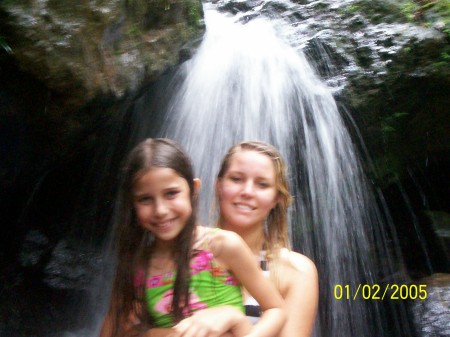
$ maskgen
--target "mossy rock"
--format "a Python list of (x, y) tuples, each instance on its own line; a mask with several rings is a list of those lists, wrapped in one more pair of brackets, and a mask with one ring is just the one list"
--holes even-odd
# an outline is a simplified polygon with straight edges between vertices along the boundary
[(146, 82), (155, 79), (168, 68), (180, 62), (179, 54), (184, 45), (199, 37), (203, 32), (201, 2), (196, 0), (155, 0), (151, 1), (137, 0), (130, 1), (115, 0), (91, 2), (83, 2), (68, 0), (59, 1), (5, 1), (0, 4), (0, 28), (3, 46), (8, 46), (20, 67), (48, 85), (49, 89), (61, 96), (60, 102), (64, 110), (74, 111), (96, 96), (112, 93), (118, 97), (138, 89)]

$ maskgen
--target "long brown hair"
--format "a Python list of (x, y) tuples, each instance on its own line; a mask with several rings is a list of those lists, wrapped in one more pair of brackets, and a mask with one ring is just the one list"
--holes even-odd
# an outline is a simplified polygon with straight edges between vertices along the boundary
[(177, 266), (172, 305), (172, 314), (176, 322), (183, 319), (183, 308), (189, 304), (189, 281), (190, 277), (189, 268), (196, 218), (196, 199), (192, 164), (189, 158), (176, 142), (168, 139), (158, 138), (160, 139), (147, 139), (138, 144), (129, 154), (123, 167), (118, 204), (119, 212), (116, 232), (117, 256), (117, 264), (109, 315), (113, 320), (112, 337), (123, 337), (123, 323), (130, 313), (136, 313), (141, 323), (137, 330), (142, 331), (152, 327), (153, 321), (148, 312), (145, 300), (145, 281), (139, 286), (134, 285), (135, 274), (140, 270), (147, 272), (151, 257), (150, 245), (153, 239), (150, 232), (138, 225), (133, 205), (133, 188), (136, 180), (151, 169), (156, 167), (173, 169), (178, 175), (186, 180), (189, 186), (192, 209), (192, 213), (185, 226), (178, 236), (174, 253), (174, 258)]
[[(286, 164), (277, 149), (271, 145), (267, 143), (259, 141), (246, 141), (235, 145), (229, 149), (222, 161), (219, 172), (217, 176), (217, 180), (222, 179), (228, 170), (230, 166), (233, 155), (239, 152), (246, 151), (253, 151), (265, 155), (272, 161), (275, 172), (275, 182), (278, 195), (277, 196), (278, 200), (276, 205), (269, 213), (266, 219), (267, 228), (264, 232), (264, 246), (266, 251), (266, 255), (269, 260), (269, 266), (271, 262), (276, 262), (281, 247), (290, 248), (290, 244), (288, 232), (287, 210), (292, 200), (288, 185)], [(223, 219), (220, 213), (218, 223), (219, 227), (222, 225)]]

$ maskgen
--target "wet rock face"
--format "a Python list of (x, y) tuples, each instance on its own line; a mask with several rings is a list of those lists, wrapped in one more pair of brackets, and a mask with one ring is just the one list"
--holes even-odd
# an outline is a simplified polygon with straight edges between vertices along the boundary
[(182, 46), (201, 34), (203, 30), (201, 22), (202, 12), (200, 1), (194, 0), (155, 0), (151, 1), (135, 0), (124, 1), (120, 0), (91, 1), (85, 2), (65, 0), (58, 1), (48, 0), (31, 1), (2, 1), (0, 5), (0, 29), (3, 39), (11, 49), (13, 56), (20, 67), (45, 83), (52, 90), (62, 96), (61, 103), (71, 110), (75, 110), (94, 97), (100, 94), (111, 93), (120, 97), (126, 92), (135, 90), (147, 80), (154, 79), (170, 66), (179, 62), (179, 53)]
[(413, 308), (413, 312), (420, 329), (421, 336), (426, 337), (450, 336), (450, 274), (435, 274), (425, 279), (421, 280), (421, 284), (427, 284), (428, 291), (426, 300), (416, 302)]
[(427, 162), (431, 160), (441, 161), (443, 154), (448, 153), (450, 141), (448, 130), (448, 99), (441, 89), (450, 86), (450, 65), (448, 61), (450, 21), (448, 15), (448, 5), (443, 1), (436, 1), (431, 5), (421, 1), (379, 1), (353, 0), (331, 1), (296, 0), (292, 2), (280, 0), (270, 1), (247, 1), (245, 6), (239, 1), (218, 1), (221, 11), (241, 13), (243, 22), (259, 17), (288, 20), (292, 32), (287, 38), (295, 46), (304, 51), (324, 81), (334, 90), (336, 98), (350, 110), (373, 157), (380, 184), (385, 186), (405, 173), (405, 167)]
[(233, 13), (242, 12), (244, 20), (258, 16), (274, 18), (282, 18), (291, 23), (292, 27), (291, 39), (293, 44), (303, 49), (317, 67), (320, 74), (332, 87), (336, 87), (333, 76), (340, 76), (351, 77), (357, 74), (372, 78), (379, 77), (389, 71), (388, 66), (399, 54), (402, 49), (417, 43), (435, 41), (445, 44), (444, 28), (438, 19), (434, 27), (426, 27), (407, 18), (400, 1), (396, 3), (385, 1), (344, 0), (340, 1), (313, 1), (299, 0), (291, 2), (282, 0), (268, 1), (219, 1), (221, 10)]

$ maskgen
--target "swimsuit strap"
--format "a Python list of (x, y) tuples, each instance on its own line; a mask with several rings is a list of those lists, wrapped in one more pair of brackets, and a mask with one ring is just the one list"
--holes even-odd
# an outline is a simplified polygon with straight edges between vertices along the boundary
[[(247, 317), (254, 325), (258, 321), (262, 314), (260, 306), (256, 300), (249, 294), (244, 303), (245, 311)], [(268, 266), (269, 268), (268, 262), (266, 258), (267, 253), (264, 246), (259, 253), (258, 259), (259, 261), (260, 267), (265, 275), (269, 275)]]
[(266, 258), (266, 250), (262, 249), (264, 250), (260, 250), (259, 254), (259, 258), (260, 268), (264, 271), (268, 271), (268, 262)]

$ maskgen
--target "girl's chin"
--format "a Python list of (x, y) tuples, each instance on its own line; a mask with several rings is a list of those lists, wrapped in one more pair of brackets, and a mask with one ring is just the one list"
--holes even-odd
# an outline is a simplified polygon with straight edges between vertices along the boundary
[(261, 224), (263, 223), (247, 220), (246, 222), (242, 219), (235, 219), (223, 224), (222, 228), (225, 229), (233, 230), (240, 229), (244, 229), (257, 228), (263, 225)]

